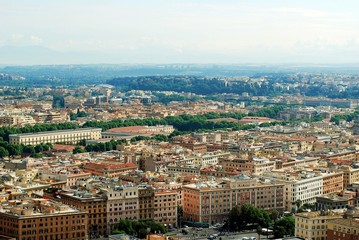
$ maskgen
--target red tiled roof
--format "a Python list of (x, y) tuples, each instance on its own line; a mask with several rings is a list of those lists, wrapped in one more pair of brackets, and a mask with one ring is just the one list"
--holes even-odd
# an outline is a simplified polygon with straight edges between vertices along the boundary
[(113, 128), (106, 131), (109, 132), (126, 132), (130, 133), (133, 132), (137, 132), (145, 129), (147, 127), (143, 126), (128, 126), (130, 127), (125, 127)]
[(289, 141), (314, 141), (317, 139), (314, 137), (292, 137), (287, 139)]
[(341, 165), (351, 165), (352, 163), (352, 161), (346, 160), (332, 159), (334, 160), (329, 161), (332, 163), (330, 164)]
[(54, 144), (53, 147), (53, 151), (64, 151), (69, 152), (73, 151), (75, 147), (71, 145), (58, 144)]
[(94, 163), (89, 163), (84, 166), (85, 168), (92, 169), (92, 168), (95, 169), (114, 169), (112, 170), (117, 169), (130, 168), (137, 167), (137, 165), (131, 162), (130, 163), (120, 164), (112, 164)]
[(214, 122), (219, 122), (224, 121), (233, 122), (237, 122), (238, 120), (234, 118), (218, 118), (214, 119), (211, 119), (207, 121)]

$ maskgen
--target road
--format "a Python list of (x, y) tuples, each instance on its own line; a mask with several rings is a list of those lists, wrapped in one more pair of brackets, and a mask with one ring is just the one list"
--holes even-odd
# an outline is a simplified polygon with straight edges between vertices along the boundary
[[(224, 240), (229, 239), (241, 239), (244, 237), (256, 237), (258, 240), (258, 235), (256, 231), (250, 232), (242, 232), (230, 233), (226, 232), (221, 234), (220, 233), (217, 229), (211, 228), (206, 228), (208, 229), (203, 229), (199, 231), (195, 229), (191, 229), (188, 235), (178, 234), (177, 236), (181, 237), (181, 239), (194, 240), (207, 240), (210, 235), (216, 234), (220, 235), (215, 239), (220, 239)], [(266, 236), (260, 235), (261, 239), (267, 238)]]

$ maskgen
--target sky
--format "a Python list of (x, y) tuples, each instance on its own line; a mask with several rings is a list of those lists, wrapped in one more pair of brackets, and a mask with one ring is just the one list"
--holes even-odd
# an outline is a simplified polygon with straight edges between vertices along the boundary
[(33, 0), (29, 1), (17, 0), (0, 0), (0, 64), (25, 65), (48, 64), (138, 63), (159, 64), (183, 63), (260, 64), (311, 63), (332, 64), (359, 63), (359, 1), (355, 0), (212, 0), (73, 0)]

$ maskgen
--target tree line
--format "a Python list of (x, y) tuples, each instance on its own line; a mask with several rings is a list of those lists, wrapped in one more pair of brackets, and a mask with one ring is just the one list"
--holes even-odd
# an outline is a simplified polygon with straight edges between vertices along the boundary
[[(151, 76), (123, 77), (115, 78), (107, 81), (107, 83), (122, 89), (126, 89), (154, 91), (162, 91), (189, 92), (204, 95), (209, 95), (227, 93), (241, 94), (245, 92), (253, 96), (277, 96), (285, 94), (300, 94), (304, 96), (308, 96), (317, 97), (322, 96), (332, 98), (359, 98), (359, 86), (356, 85), (342, 89), (343, 86), (333, 83), (315, 80), (311, 80), (311, 76), (305, 76), (306, 80), (303, 78), (297, 78), (290, 74), (272, 74), (265, 76), (262, 82), (250, 79), (248, 81), (229, 79), (231, 80), (225, 80), (215, 77), (187, 76)], [(256, 77), (264, 77), (261, 74)]]
[[(113, 119), (109, 121), (88, 121), (80, 128), (94, 127), (98, 127), (105, 131), (112, 128), (142, 125), (154, 126), (157, 125), (172, 125), (180, 131), (195, 131), (201, 129), (212, 129), (235, 128), (240, 129), (237, 123), (223, 121), (217, 123), (208, 121), (208, 120), (218, 118), (235, 118), (239, 120), (245, 116), (246, 114), (238, 112), (239, 113), (214, 113), (212, 112), (201, 115), (187, 115), (187, 114), (176, 116), (171, 116), (160, 119), (155, 118), (135, 119), (121, 120), (123, 119)], [(0, 127), (0, 140), (9, 141), (9, 135), (11, 134), (32, 133), (50, 131), (73, 129), (79, 128), (78, 123), (65, 122), (67, 123), (50, 123), (36, 124), (32, 126), (17, 127), (5, 126)], [(284, 107), (282, 106), (274, 106), (272, 107), (268, 107), (249, 114), (248, 115), (274, 118)], [(78, 117), (87, 115), (83, 112), (79, 112), (75, 115)]]
[[(234, 118), (239, 120), (247, 115), (239, 112), (229, 113), (215, 113), (211, 112), (201, 115), (191, 115), (185, 114), (177, 116), (170, 116), (160, 119), (155, 118), (135, 119), (121, 120), (123, 119), (113, 119), (109, 121), (88, 121), (80, 128), (93, 127), (97, 127), (105, 131), (112, 128), (132, 126), (143, 125), (153, 126), (156, 125), (172, 125), (176, 130), (171, 134), (169, 136), (159, 135), (149, 138), (141, 136), (134, 137), (131, 141), (147, 140), (151, 139), (161, 141), (167, 141), (171, 137), (183, 134), (202, 131), (203, 132), (223, 129), (240, 130), (247, 130), (255, 128), (255, 125), (250, 124), (242, 125), (236, 122), (224, 121), (215, 122), (210, 120), (218, 118)], [(37, 124), (33, 126), (27, 126), (18, 128), (14, 127), (0, 127), (0, 146), (4, 147), (6, 151), (2, 151), (2, 156), (10, 156), (21, 155), (25, 153), (34, 154), (32, 150), (28, 150), (32, 146), (18, 146), (8, 143), (10, 134), (23, 133), (30, 133), (79, 128), (78, 124), (74, 123), (57, 123), (55, 124)], [(115, 149), (115, 146), (113, 142), (92, 144), (85, 147), (85, 149), (79, 147), (75, 148), (74, 153), (86, 151), (92, 152), (105, 151)], [(266, 107), (254, 112), (249, 113), (250, 116), (257, 116), (275, 118), (278, 113), (283, 110), (285, 106), (275, 106), (271, 107)], [(279, 124), (284, 125), (289, 122), (283, 121), (284, 122), (262, 123), (259, 127), (266, 127)], [(35, 151), (37, 154), (39, 151)]]
[(359, 111), (355, 111), (355, 112), (348, 114), (338, 114), (334, 116), (330, 119), (330, 121), (335, 123), (336, 125), (340, 125), (339, 124), (341, 120), (346, 120), (344, 121), (349, 122), (353, 120), (358, 118), (359, 114)]
[(1, 158), (8, 157), (23, 155), (27, 155), (35, 157), (40, 157), (39, 153), (43, 152), (44, 151), (49, 151), (53, 149), (53, 145), (50, 143), (42, 143), (35, 146), (20, 144), (14, 144), (4, 141), (0, 141), (0, 156)]
[(151, 234), (155, 233), (159, 234), (163, 234), (167, 232), (167, 230), (164, 226), (164, 225), (157, 223), (152, 220), (144, 221), (143, 221), (142, 221), (120, 220), (119, 222), (114, 225), (114, 230), (112, 230), (112, 234), (118, 234), (125, 233), (132, 236), (136, 236), (141, 239), (145, 238), (147, 234)]

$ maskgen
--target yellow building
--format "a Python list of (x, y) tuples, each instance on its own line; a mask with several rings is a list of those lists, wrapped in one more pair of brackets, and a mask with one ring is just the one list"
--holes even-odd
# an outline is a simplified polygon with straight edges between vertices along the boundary
[(304, 212), (295, 214), (295, 236), (305, 239), (316, 240), (320, 240), (327, 239), (327, 235), (328, 223), (331, 221), (342, 218), (342, 216), (336, 213), (332, 212), (328, 212), (324, 214), (320, 212)]
[(343, 172), (343, 187), (345, 188), (349, 187), (352, 183), (357, 182), (359, 182), (359, 168), (357, 169), (353, 169), (353, 168), (349, 166), (345, 166), (342, 168)]
[(327, 239), (330, 240), (359, 240), (359, 221), (355, 219), (349, 218), (347, 219), (337, 219), (328, 223), (328, 230)]
[(81, 129), (74, 129), (54, 131), (41, 132), (35, 133), (13, 134), (9, 134), (9, 142), (14, 144), (37, 145), (43, 143), (67, 143), (72, 144), (77, 143), (81, 140), (86, 139), (96, 140), (101, 138), (101, 134), (102, 128), (83, 128)]

